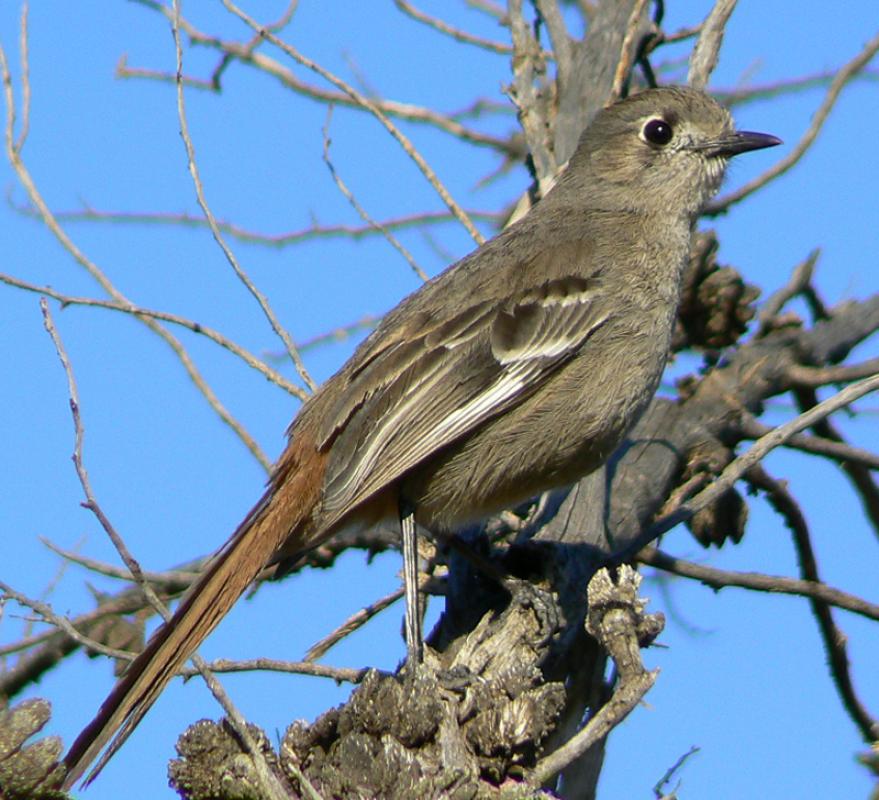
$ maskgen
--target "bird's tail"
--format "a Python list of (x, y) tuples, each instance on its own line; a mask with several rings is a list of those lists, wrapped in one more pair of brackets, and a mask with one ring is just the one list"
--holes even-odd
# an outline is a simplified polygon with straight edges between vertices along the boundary
[(314, 471), (306, 469), (291, 474), (282, 461), (269, 490), (210, 563), (206, 571), (190, 589), (171, 619), (159, 628), (149, 640), (144, 650), (132, 661), (92, 721), (80, 734), (65, 757), (67, 770), (64, 787), (68, 789), (81, 777), (108, 742), (109, 746), (90, 773), (86, 784), (91, 782), (130, 735), (172, 677), (216, 626), (284, 542), (289, 550), (291, 539), (302, 537), (302, 550), (308, 547), (303, 530), (316, 502)]

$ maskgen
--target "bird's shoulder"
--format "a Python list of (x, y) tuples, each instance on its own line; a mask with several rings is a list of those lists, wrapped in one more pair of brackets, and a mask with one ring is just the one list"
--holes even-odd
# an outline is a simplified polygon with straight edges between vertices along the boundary
[(392, 384), (406, 378), (416, 363), (428, 369), (433, 360), (460, 354), (460, 370), (475, 368), (485, 358), (503, 359), (534, 351), (536, 337), (543, 326), (542, 317), (562, 309), (571, 318), (574, 303), (585, 309), (604, 289), (603, 259), (596, 258), (597, 248), (589, 224), (577, 225), (565, 214), (529, 215), (429, 281), (391, 310), (339, 371), (323, 385), (302, 410), (289, 430), (292, 435), (299, 424), (309, 424), (317, 430), (317, 441), (326, 446), (355, 409)]

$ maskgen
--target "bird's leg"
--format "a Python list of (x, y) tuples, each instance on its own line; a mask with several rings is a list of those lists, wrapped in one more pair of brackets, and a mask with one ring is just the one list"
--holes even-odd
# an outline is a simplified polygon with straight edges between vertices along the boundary
[(410, 509), (400, 507), (401, 521), (403, 560), (403, 574), (405, 594), (405, 635), (409, 665), (419, 665), (423, 659), (423, 635), (419, 591), (417, 534), (414, 514)]

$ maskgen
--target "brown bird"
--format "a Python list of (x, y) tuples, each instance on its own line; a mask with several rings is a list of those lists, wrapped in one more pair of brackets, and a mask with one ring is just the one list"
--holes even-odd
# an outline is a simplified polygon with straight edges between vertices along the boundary
[(581, 137), (578, 148), (552, 190), (524, 218), (419, 289), (388, 314), (347, 363), (306, 402), (288, 430), (289, 442), (274, 470), (265, 493), (184, 598), (170, 621), (157, 630), (68, 752), (66, 787), (73, 785), (112, 738), (112, 742), (88, 777), (90, 782), (137, 725), (169, 681), (265, 566), (295, 557), (339, 532), (409, 515), (428, 529), (447, 531), (544, 491), (571, 483), (604, 463), (651, 400), (664, 368), (693, 224), (704, 204), (718, 188), (729, 156), (781, 143), (770, 135), (735, 131), (730, 114), (706, 94), (685, 87), (648, 90), (601, 111)]

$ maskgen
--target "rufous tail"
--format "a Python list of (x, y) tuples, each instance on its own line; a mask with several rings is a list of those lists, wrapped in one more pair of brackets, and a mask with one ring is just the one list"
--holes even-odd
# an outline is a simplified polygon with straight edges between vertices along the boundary
[(68, 789), (81, 777), (109, 741), (109, 745), (90, 773), (85, 785), (91, 782), (126, 740), (177, 671), (211, 632), (284, 543), (288, 546), (314, 506), (313, 477), (306, 472), (297, 474), (275, 475), (274, 484), (209, 564), (207, 570), (189, 590), (171, 619), (156, 631), (143, 650), (131, 663), (101, 707), (93, 721), (81, 732), (65, 757), (67, 772), (64, 787)]

